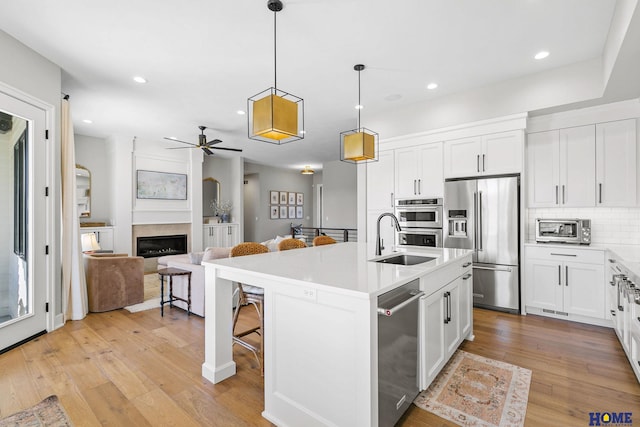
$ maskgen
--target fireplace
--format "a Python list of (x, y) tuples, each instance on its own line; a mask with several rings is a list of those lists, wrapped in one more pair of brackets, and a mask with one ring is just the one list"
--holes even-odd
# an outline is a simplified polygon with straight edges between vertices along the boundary
[(146, 258), (153, 258), (168, 255), (187, 254), (187, 234), (181, 234), (179, 235), (139, 236), (136, 240), (136, 244), (137, 250), (136, 255)]

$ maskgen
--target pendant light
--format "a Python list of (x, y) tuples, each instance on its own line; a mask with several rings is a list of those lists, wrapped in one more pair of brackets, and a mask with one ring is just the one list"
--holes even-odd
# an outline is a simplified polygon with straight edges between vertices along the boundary
[(277, 64), (276, 19), (277, 13), (283, 9), (283, 4), (281, 0), (268, 0), (267, 5), (268, 9), (274, 12), (274, 86), (248, 98), (248, 138), (256, 140), (276, 144), (282, 144), (302, 139), (304, 138), (304, 100), (292, 94), (278, 89), (277, 84)]
[(341, 160), (346, 162), (355, 163), (372, 162), (377, 160), (378, 134), (368, 129), (361, 127), (361, 123), (360, 119), (362, 106), (361, 101), (361, 94), (360, 73), (366, 67), (362, 64), (356, 64), (353, 69), (358, 72), (358, 104), (356, 107), (358, 110), (357, 129), (340, 133), (341, 141)]
[(314, 170), (309, 168), (311, 167), (308, 165), (303, 168), (300, 173), (304, 175), (312, 175), (314, 174)]

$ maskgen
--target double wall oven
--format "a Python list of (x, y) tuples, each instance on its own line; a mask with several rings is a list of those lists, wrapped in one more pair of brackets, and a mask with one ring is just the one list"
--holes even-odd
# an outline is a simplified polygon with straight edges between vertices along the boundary
[(397, 199), (395, 205), (395, 214), (398, 219), (401, 230), (397, 234), (397, 246), (402, 247), (418, 246), (423, 247), (442, 247), (443, 205), (443, 198), (421, 198), (419, 199)]

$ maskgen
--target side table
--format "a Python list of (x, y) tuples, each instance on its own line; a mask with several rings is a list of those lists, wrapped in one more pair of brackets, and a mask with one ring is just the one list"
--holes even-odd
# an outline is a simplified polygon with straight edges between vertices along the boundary
[[(171, 308), (173, 306), (173, 301), (181, 301), (187, 303), (187, 314), (190, 315), (191, 309), (191, 271), (181, 269), (173, 267), (168, 267), (157, 270), (160, 277), (161, 291), (161, 298), (160, 302), (161, 310), (161, 316), (163, 317), (164, 304), (169, 303)], [(173, 295), (173, 276), (187, 276), (187, 299), (177, 297)], [(168, 300), (164, 301), (164, 285), (165, 277), (168, 277), (169, 281), (169, 291)]]

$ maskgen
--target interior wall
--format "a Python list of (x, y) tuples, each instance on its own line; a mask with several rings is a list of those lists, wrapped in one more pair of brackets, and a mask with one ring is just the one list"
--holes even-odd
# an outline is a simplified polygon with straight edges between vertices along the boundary
[(245, 240), (248, 241), (257, 241), (256, 224), (259, 218), (260, 194), (260, 175), (256, 173), (246, 174), (244, 178), (244, 218)]
[(323, 227), (330, 228), (357, 228), (357, 172), (356, 165), (340, 161), (327, 162), (323, 164), (323, 176), (322, 180), (323, 190)]
[(74, 134), (75, 144), (76, 164), (80, 165), (88, 169), (91, 174), (91, 216), (87, 219), (81, 219), (81, 222), (105, 222), (110, 225), (110, 219), (112, 215), (110, 199), (108, 196), (112, 191), (112, 181), (111, 168), (108, 161), (106, 139)]
[[(260, 242), (290, 233), (290, 223), (301, 224), (306, 227), (312, 226), (313, 206), (313, 193), (312, 189), (313, 175), (301, 175), (299, 171), (268, 166), (245, 162), (244, 175), (259, 174), (259, 196), (254, 221), (254, 240)], [(298, 192), (304, 194), (304, 217), (300, 219), (270, 219), (270, 191), (287, 192)]]
[(54, 269), (53, 277), (49, 277), (54, 287), (53, 303), (54, 314), (60, 315), (62, 311), (61, 297), (62, 293), (61, 284), (61, 257), (59, 249), (61, 245), (60, 238), (61, 211), (60, 182), (60, 115), (61, 87), (61, 68), (4, 32), (0, 30), (0, 48), (3, 58), (8, 58), (0, 68), (0, 81), (27, 94), (53, 106), (53, 116), (50, 124), (50, 147), (53, 154), (52, 171), (36, 171), (36, 173), (48, 174), (50, 188), (53, 195), (53, 211), (50, 218), (44, 218), (44, 212), (37, 214), (39, 219), (48, 219), (54, 228), (51, 234), (53, 238), (49, 260)]
[(231, 201), (233, 204), (233, 208), (231, 214), (231, 222), (242, 222), (243, 218), (239, 216), (238, 202), (234, 200), (233, 177), (233, 166), (231, 160), (216, 156), (204, 156), (204, 161), (202, 169), (202, 175), (203, 179), (208, 178), (215, 178), (220, 184), (220, 192), (219, 199), (225, 201)]

